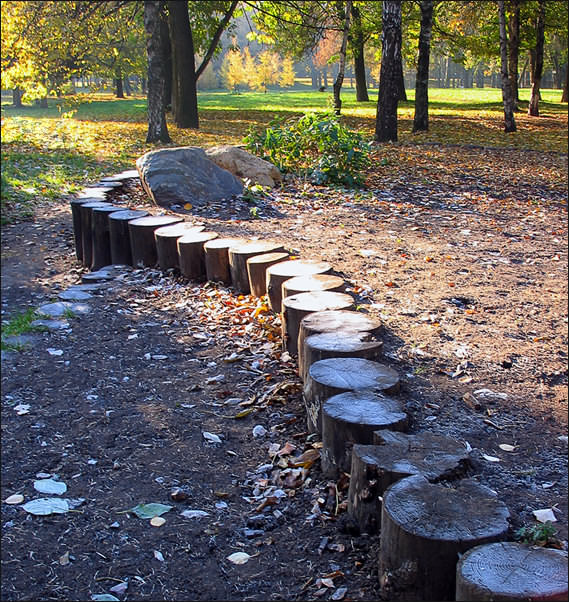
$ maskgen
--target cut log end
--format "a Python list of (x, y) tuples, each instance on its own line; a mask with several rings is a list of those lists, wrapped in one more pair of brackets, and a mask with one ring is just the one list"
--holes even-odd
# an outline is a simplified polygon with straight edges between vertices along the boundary
[(287, 297), (282, 300), (282, 321), (283, 349), (287, 350), (291, 355), (297, 355), (298, 351), (298, 336), (302, 319), (309, 314), (317, 311), (332, 310), (344, 310), (353, 306), (354, 300), (350, 295), (343, 293), (327, 291), (313, 291)]
[(475, 547), (465, 553), (458, 562), (456, 574), (456, 601), (495, 601), (538, 600), (543, 601), (568, 600), (568, 570), (567, 553), (560, 550), (529, 546), (524, 544), (511, 542), (497, 542)]
[(245, 239), (235, 238), (218, 238), (205, 242), (204, 247), (206, 274), (207, 280), (215, 282), (221, 282), (227, 285), (231, 284), (231, 277), (229, 265), (229, 259), (228, 252), (230, 248), (244, 243)]
[(278, 243), (267, 241), (251, 241), (229, 248), (229, 263), (232, 283), (237, 292), (244, 294), (248, 294), (251, 292), (247, 267), (247, 260), (254, 256), (263, 254), (281, 252), (285, 251), (284, 247)]
[(456, 585), (456, 566), (459, 555), (476, 546), (504, 539), (507, 533), (509, 513), (506, 507), (490, 489), (471, 480), (460, 481), (452, 487), (429, 483), (423, 476), (416, 475), (401, 479), (387, 489), (383, 501), (381, 525), (381, 541), (379, 559), (379, 577), (383, 595), (389, 595), (391, 589), (404, 590), (406, 599), (421, 600), (454, 600)]
[(254, 256), (247, 259), (247, 269), (251, 294), (257, 297), (261, 297), (266, 295), (267, 287), (267, 282), (266, 271), (271, 266), (284, 261), (288, 259), (289, 255), (287, 252), (274, 252)]
[(323, 472), (329, 478), (336, 478), (341, 471), (349, 472), (352, 462), (352, 447), (354, 443), (363, 444), (371, 444), (376, 430), (382, 428), (390, 429), (398, 431), (407, 429), (408, 418), (399, 401), (382, 395), (370, 390), (359, 390), (336, 395), (325, 401), (322, 406), (322, 431), (323, 449), (321, 458)]

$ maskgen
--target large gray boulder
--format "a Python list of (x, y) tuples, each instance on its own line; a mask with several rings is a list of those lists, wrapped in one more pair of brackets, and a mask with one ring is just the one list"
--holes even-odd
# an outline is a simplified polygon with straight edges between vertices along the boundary
[(228, 145), (220, 145), (205, 150), (207, 157), (214, 162), (220, 167), (243, 179), (249, 179), (251, 183), (269, 187), (274, 187), (276, 183), (281, 181), (282, 177), (280, 171), (276, 166), (269, 162), (249, 153), (241, 148)]
[(154, 202), (162, 206), (190, 203), (195, 206), (199, 206), (211, 201), (216, 201), (242, 194), (243, 186), (239, 179), (224, 169), (219, 167), (207, 157), (203, 149), (198, 147), (180, 147), (155, 150), (145, 154), (137, 159), (136, 165), (143, 187)]

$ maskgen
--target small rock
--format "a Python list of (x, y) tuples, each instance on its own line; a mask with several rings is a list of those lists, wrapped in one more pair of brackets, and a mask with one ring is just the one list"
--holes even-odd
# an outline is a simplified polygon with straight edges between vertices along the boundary
[(175, 501), (182, 501), (187, 500), (189, 497), (189, 493), (181, 488), (175, 488), (177, 489), (173, 489), (170, 493), (170, 498)]

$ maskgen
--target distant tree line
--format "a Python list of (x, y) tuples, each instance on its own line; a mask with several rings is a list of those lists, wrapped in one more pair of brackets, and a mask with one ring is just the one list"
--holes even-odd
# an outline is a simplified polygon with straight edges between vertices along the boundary
[[(246, 88), (265, 91), (270, 85), (290, 86), (294, 72), (306, 74), (316, 89), (333, 88), (335, 112), (341, 113), (341, 92), (346, 76), (355, 84), (357, 101), (369, 101), (369, 84), (379, 85), (376, 140), (397, 140), (397, 104), (406, 98), (405, 87), (415, 86), (415, 131), (428, 129), (428, 88), (434, 84), (443, 87), (482, 87), (489, 84), (502, 87), (506, 122), (511, 111), (510, 127), (515, 123), (520, 85), (532, 88), (528, 113), (539, 115), (539, 91), (544, 83), (563, 89), (563, 102), (567, 102), (568, 2), (552, 0), (513, 0), (478, 2), (427, 0), (386, 0), (382, 2), (357, 0), (311, 1), (205, 0), (194, 2), (159, 0), (8, 1), (2, 2), (2, 86), (13, 90), (14, 104), (33, 99), (45, 105), (48, 97), (72, 92), (76, 83), (113, 86), (118, 98), (137, 90), (148, 93), (148, 141), (169, 141), (165, 113), (170, 109), (177, 127), (199, 128), (197, 87), (222, 83), (234, 92)], [(215, 74), (212, 61), (219, 65)]]

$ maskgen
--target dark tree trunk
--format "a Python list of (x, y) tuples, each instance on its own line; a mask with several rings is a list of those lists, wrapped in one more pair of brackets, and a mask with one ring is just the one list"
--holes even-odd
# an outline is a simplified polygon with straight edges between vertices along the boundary
[(565, 71), (565, 78), (562, 95), (561, 102), (564, 103), (568, 102), (568, 81), (569, 69), (569, 65), (567, 65)]
[(314, 64), (312, 60), (310, 60), (309, 67), (310, 65), (311, 80), (311, 84), (313, 89), (317, 89), (320, 87), (319, 78), (319, 73)]
[(146, 44), (148, 59), (148, 130), (146, 142), (170, 142), (165, 115), (166, 108), (165, 95), (165, 78), (164, 59), (162, 51), (161, 29), (160, 25), (161, 17), (161, 2), (157, 0), (144, 0), (144, 25), (147, 38)]
[(345, 15), (342, 41), (339, 53), (339, 58), (338, 73), (333, 85), (334, 108), (337, 115), (340, 115), (342, 101), (341, 103), (340, 93), (344, 78), (346, 58), (346, 52), (351, 18), (352, 4), (352, 0), (346, 0)]
[(23, 106), (22, 103), (23, 90), (21, 88), (17, 87), (13, 89), (12, 93), (13, 103), (12, 101), (12, 106), (16, 108), (20, 108)]
[(356, 101), (363, 102), (369, 101), (366, 78), (366, 74), (364, 54), (364, 38), (362, 30), (360, 10), (356, 5), (352, 7), (354, 38), (353, 42), (354, 56), (354, 73), (356, 84)]
[(504, 107), (505, 125), (505, 131), (507, 133), (516, 131), (516, 124), (514, 116), (514, 106), (512, 94), (512, 88), (509, 81), (507, 59), (507, 44), (506, 21), (504, 0), (500, 0), (498, 4), (500, 27), (500, 40), (501, 62), (501, 72), (502, 94)]
[(514, 106), (514, 110), (518, 110), (519, 95), (518, 86), (518, 63), (519, 53), (520, 31), (520, 0), (512, 0), (512, 12), (510, 15), (508, 23), (508, 63), (509, 79), (512, 90), (512, 95)]
[(530, 101), (528, 109), (528, 115), (533, 116), (539, 116), (539, 108), (540, 90), (543, 68), (544, 40), (545, 18), (545, 0), (539, 0), (539, 7), (536, 25), (536, 35), (535, 58), (533, 69), (532, 85)]
[(118, 67), (115, 74), (116, 76), (114, 81), (115, 85), (116, 93), (116, 98), (124, 98), (123, 82), (122, 77), (122, 70)]
[(132, 88), (128, 76), (127, 76), (123, 78), (123, 84), (125, 93), (127, 97), (132, 95)]
[(165, 80), (164, 87), (164, 94), (166, 110), (167, 111), (171, 109), (173, 100), (172, 83), (173, 74), (172, 63), (172, 51), (166, 10), (167, 4), (166, 0), (160, 0), (161, 13), (160, 14), (160, 27), (161, 49), (162, 57), (164, 68), (164, 76)]
[(407, 97), (405, 87), (404, 77), (403, 70), (403, 60), (400, 52), (400, 55), (397, 67), (397, 76), (398, 100), (403, 101), (407, 101)]
[(188, 15), (188, 3), (169, 0), (168, 5), (169, 16), (168, 20), (172, 53), (172, 99), (173, 115), (176, 125), (181, 128), (199, 128), (197, 93), (193, 38)]
[(401, 0), (384, 0), (382, 12), (382, 53), (375, 136), (375, 140), (380, 142), (391, 141), (397, 141), (397, 109), (399, 97), (398, 74), (401, 62)]
[(420, 4), (421, 12), (421, 21), (418, 48), (419, 52), (416, 79), (415, 112), (413, 126), (413, 131), (428, 131), (428, 89), (429, 73), (430, 45), (432, 29), (433, 0), (422, 0)]

